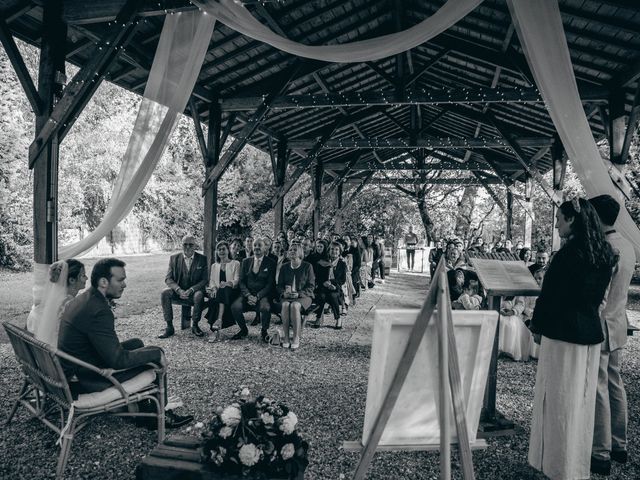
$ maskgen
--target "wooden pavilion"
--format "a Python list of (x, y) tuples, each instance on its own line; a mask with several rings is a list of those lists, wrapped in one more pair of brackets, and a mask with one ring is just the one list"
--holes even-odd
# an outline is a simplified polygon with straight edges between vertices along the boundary
[[(393, 170), (414, 172), (415, 182), (425, 181), (424, 172), (435, 170), (467, 170), (458, 179), (436, 180), (481, 185), (500, 203), (491, 185), (524, 182), (529, 197), (533, 181), (553, 169), (553, 190), (562, 188), (566, 157), (535, 84), (514, 30), (505, 0), (486, 0), (468, 16), (429, 42), (397, 56), (374, 62), (339, 64), (301, 59), (245, 36), (218, 22), (186, 113), (193, 118), (207, 173), (203, 186), (205, 201), (205, 252), (210, 255), (215, 244), (217, 182), (247, 142), (270, 154), (278, 193), (273, 200), (276, 231), (283, 228), (283, 197), (305, 171), (314, 173), (314, 228), (318, 229), (321, 196), (336, 195), (337, 209), (344, 209), (367, 183), (413, 182), (393, 176)], [(165, 15), (196, 8), (188, 0), (0, 0), (0, 38), (36, 115), (36, 136), (29, 152), (29, 166), (34, 169), (34, 222), (35, 262), (50, 263), (57, 258), (57, 167), (59, 146), (103, 79), (139, 94), (143, 93)], [(640, 4), (634, 0), (559, 0), (560, 9), (584, 108), (596, 140), (608, 137), (613, 163), (625, 164), (638, 113), (640, 65)], [(445, 0), (244, 0), (252, 14), (276, 33), (309, 44), (343, 43), (402, 30), (435, 13)], [(38, 46), (41, 52), (37, 86), (29, 74), (13, 38)], [(72, 84), (65, 74), (65, 61), (81, 67), (76, 77), (86, 82)], [(508, 191), (505, 211), (511, 219), (512, 194)], [(235, 139), (222, 155), (221, 148), (230, 134)], [(207, 139), (203, 134), (202, 123), (209, 124)], [(377, 171), (387, 172), (385, 178), (373, 178)], [(351, 189), (349, 198), (343, 199), (345, 188)]]

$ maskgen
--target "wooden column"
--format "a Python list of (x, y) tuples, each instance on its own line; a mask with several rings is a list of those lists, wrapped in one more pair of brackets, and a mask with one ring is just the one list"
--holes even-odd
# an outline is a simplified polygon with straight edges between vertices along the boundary
[(321, 197), (322, 193), (323, 173), (323, 168), (322, 163), (318, 162), (315, 167), (314, 182), (314, 199), (313, 222), (313, 231), (314, 239), (316, 239), (320, 230), (321, 222)]
[[(204, 208), (204, 253), (207, 257), (210, 265), (215, 259), (215, 249), (217, 234), (217, 194), (218, 180), (216, 179), (210, 184), (205, 193)], [(207, 177), (211, 173), (218, 163), (221, 147), (220, 142), (221, 120), (221, 111), (218, 101), (213, 101), (209, 107), (209, 125), (207, 139), (206, 172)]]
[[(336, 212), (341, 212), (343, 204), (343, 184), (344, 183), (340, 182), (337, 187), (336, 192)], [(341, 213), (338, 213), (336, 216), (335, 226), (334, 227), (334, 231), (339, 234), (342, 234), (343, 230), (343, 219)]]
[[(34, 259), (36, 263), (44, 263), (49, 264), (57, 260), (57, 215), (58, 193), (58, 159), (59, 147), (57, 134), (44, 147), (34, 161), (33, 176), (34, 185), (33, 210)], [(62, 19), (62, 2), (58, 0), (51, 0), (44, 3), (43, 24), (38, 81), (38, 91), (42, 104), (40, 114), (36, 116), (36, 138), (43, 129), (57, 101), (61, 96), (64, 81), (66, 36), (67, 28)]]
[(622, 157), (622, 153), (626, 130), (626, 124), (627, 116), (625, 110), (625, 88), (620, 88), (612, 92), (609, 101), (609, 136), (610, 158), (611, 162), (615, 164), (621, 164), (626, 162)]
[[(524, 221), (524, 228), (523, 237), (524, 246), (531, 248), (532, 238), (532, 223), (533, 223), (531, 215), (525, 212)], [(527, 175), (525, 182), (525, 199), (524, 206), (529, 212), (533, 212), (533, 203), (532, 199), (533, 185), (533, 181), (531, 177)]]
[[(276, 162), (274, 176), (275, 184), (278, 190), (282, 189), (285, 183), (286, 173), (288, 164), (287, 145), (287, 141), (279, 141), (277, 148)], [(274, 238), (276, 238), (279, 232), (285, 230), (284, 213), (284, 195), (279, 198), (274, 207)]]
[[(564, 154), (561, 142), (556, 141), (551, 149), (551, 153), (553, 165), (553, 186), (554, 192), (561, 193), (563, 187), (566, 168), (567, 157)], [(557, 208), (552, 202), (552, 251), (558, 251), (561, 245), (561, 241), (556, 228), (556, 214)]]
[(513, 195), (511, 191), (507, 189), (506, 200), (506, 235), (507, 239), (512, 239), (513, 210)]

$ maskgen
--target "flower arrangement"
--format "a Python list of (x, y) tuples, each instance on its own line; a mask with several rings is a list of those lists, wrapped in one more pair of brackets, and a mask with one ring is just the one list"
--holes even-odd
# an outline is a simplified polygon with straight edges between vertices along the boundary
[(235, 394), (237, 400), (224, 408), (217, 408), (213, 417), (202, 433), (201, 453), (204, 462), (231, 474), (239, 474), (247, 478), (260, 479), (281, 478), (294, 479), (301, 478), (307, 464), (308, 443), (301, 438), (296, 429), (298, 422), (297, 416), (285, 406), (263, 396), (251, 399), (249, 389), (242, 386)]

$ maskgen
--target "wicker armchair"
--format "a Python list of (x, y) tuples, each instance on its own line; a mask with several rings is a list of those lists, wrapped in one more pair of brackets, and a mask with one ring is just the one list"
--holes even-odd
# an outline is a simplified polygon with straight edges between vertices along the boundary
[[(58, 443), (61, 447), (56, 470), (56, 478), (62, 478), (70, 452), (71, 445), (75, 434), (88, 424), (91, 417), (101, 414), (110, 414), (120, 416), (157, 417), (158, 443), (162, 443), (165, 436), (165, 368), (149, 363), (150, 369), (120, 384), (112, 375), (123, 370), (101, 369), (77, 359), (38, 340), (25, 330), (7, 322), (3, 324), (25, 376), (21, 389), (5, 425), (10, 423), (19, 406), (23, 405), (30, 413), (59, 435)], [(114, 385), (100, 392), (79, 395), (75, 401), (72, 397), (70, 387), (61, 365), (60, 359), (75, 364), (102, 376)], [(157, 413), (128, 412), (126, 407), (144, 400), (151, 400), (157, 406)], [(56, 410), (59, 414), (59, 424), (55, 419)]]

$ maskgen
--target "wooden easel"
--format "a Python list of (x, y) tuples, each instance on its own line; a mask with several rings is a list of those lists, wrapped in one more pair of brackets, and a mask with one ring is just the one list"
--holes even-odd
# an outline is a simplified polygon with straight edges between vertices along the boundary
[(447, 480), (451, 478), (451, 453), (449, 422), (449, 408), (452, 400), (463, 474), (463, 478), (470, 480), (475, 479), (471, 450), (467, 428), (465, 404), (463, 398), (460, 372), (456, 342), (454, 334), (448, 285), (443, 257), (437, 267), (425, 301), (410, 334), (409, 340), (373, 425), (368, 441), (363, 447), (357, 468), (353, 476), (353, 480), (363, 480), (369, 467), (418, 350), (434, 312), (438, 306), (437, 322), (438, 348), (439, 410), (440, 444), (433, 446), (440, 450), (440, 479)]

